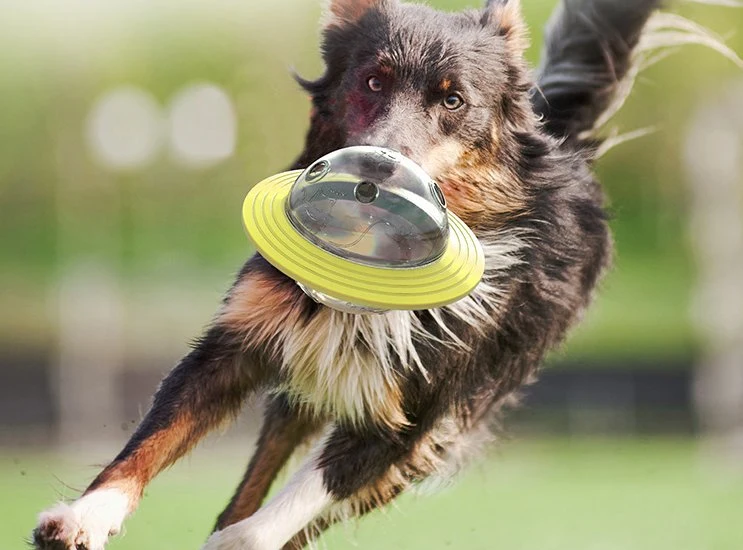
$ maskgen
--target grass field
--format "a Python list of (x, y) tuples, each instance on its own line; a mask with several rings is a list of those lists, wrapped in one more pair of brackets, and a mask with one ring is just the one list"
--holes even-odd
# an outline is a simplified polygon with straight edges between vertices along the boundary
[[(474, 468), (455, 486), (431, 497), (405, 496), (395, 509), (369, 517), (359, 525), (336, 529), (322, 540), (327, 549), (482, 550), (738, 550), (743, 549), (743, 481), (732, 482), (702, 467), (695, 443), (685, 440), (579, 440), (545, 440), (507, 443), (482, 466)], [(243, 467), (246, 458), (219, 445), (208, 445), (192, 458), (160, 477), (150, 488), (138, 513), (129, 521), (125, 535), (111, 542), (110, 550), (177, 550), (198, 549)], [(95, 470), (55, 458), (4, 453), (0, 461), (0, 549), (24, 548), (23, 539), (32, 527), (36, 513), (56, 499), (65, 485), (80, 486)]]

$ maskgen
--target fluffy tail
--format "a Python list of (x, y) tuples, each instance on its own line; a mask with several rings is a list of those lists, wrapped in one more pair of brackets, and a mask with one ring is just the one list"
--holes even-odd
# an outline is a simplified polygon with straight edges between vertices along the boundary
[[(707, 45), (740, 64), (740, 59), (715, 36), (699, 25), (673, 14), (655, 14), (664, 2), (660, 0), (562, 0), (548, 24), (541, 64), (537, 74), (537, 88), (533, 91), (532, 101), (535, 111), (543, 117), (545, 128), (553, 135), (573, 143), (592, 137), (595, 129), (603, 124), (621, 105), (628, 95), (638, 71), (663, 57), (670, 47), (693, 43)], [(696, 0), (705, 3), (716, 3), (724, 5), (738, 5), (735, 0)]]

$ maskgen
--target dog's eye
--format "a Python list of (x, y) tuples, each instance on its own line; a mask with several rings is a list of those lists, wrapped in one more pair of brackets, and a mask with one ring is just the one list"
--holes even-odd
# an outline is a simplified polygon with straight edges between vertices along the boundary
[(444, 99), (443, 104), (448, 110), (456, 110), (460, 108), (464, 105), (464, 100), (460, 94), (450, 94)]
[(367, 85), (369, 89), (373, 92), (377, 93), (382, 91), (383, 87), (382, 81), (378, 77), (373, 75), (367, 79)]

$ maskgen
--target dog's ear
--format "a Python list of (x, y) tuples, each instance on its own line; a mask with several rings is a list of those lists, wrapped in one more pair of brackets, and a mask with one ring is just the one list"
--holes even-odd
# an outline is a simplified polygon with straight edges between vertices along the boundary
[(526, 25), (521, 10), (521, 0), (487, 0), (482, 17), (482, 24), (488, 26), (495, 27), (500, 35), (504, 36), (512, 46), (520, 52), (525, 50), (528, 46), (528, 42)]
[(390, 0), (327, 0), (326, 5), (324, 21), (324, 26), (342, 26), (358, 22), (369, 9), (376, 7), (383, 7), (388, 4)]

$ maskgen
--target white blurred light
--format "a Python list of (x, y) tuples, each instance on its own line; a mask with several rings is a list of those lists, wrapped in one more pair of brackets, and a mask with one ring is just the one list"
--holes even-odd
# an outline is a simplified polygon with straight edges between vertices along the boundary
[(139, 88), (126, 86), (114, 89), (102, 96), (96, 103), (88, 116), (86, 128), (88, 145), (93, 156), (102, 164), (110, 169), (129, 170), (143, 167), (154, 159), (162, 145), (164, 124), (161, 110), (154, 97), (149, 93)]
[(232, 156), (235, 149), (237, 134), (237, 117), (231, 100), (222, 89), (213, 84), (203, 83), (186, 87), (172, 100), (169, 111), (170, 146), (174, 159), (189, 167), (207, 167), (218, 163)]

